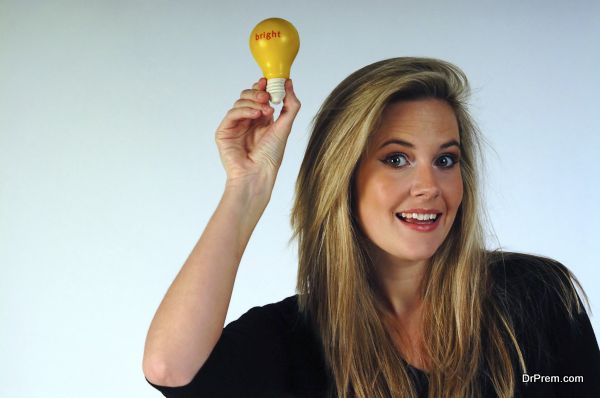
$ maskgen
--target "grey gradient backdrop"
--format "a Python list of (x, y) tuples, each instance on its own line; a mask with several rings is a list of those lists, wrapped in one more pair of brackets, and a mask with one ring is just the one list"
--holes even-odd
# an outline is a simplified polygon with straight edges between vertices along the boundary
[[(598, 180), (600, 147), (599, 74), (600, 2), (514, 1), (413, 2), (401, 1), (272, 2), (186, 1), (0, 1), (0, 357), (0, 397), (158, 397), (144, 379), (141, 368), (144, 339), (155, 309), (203, 230), (223, 191), (225, 176), (214, 141), (214, 129), (241, 92), (260, 76), (246, 41), (255, 23), (275, 15), (293, 21), (301, 36), (301, 49), (292, 70), (296, 91), (304, 106), (297, 118), (271, 200), (245, 252), (234, 289), (227, 323), (253, 307), (294, 295), (297, 264), (296, 247), (285, 245), (291, 233), (288, 219), (295, 180), (308, 138), (309, 124), (321, 102), (337, 83), (357, 68), (388, 57), (409, 55), (437, 57), (453, 62), (465, 71), (473, 85), (472, 111), (488, 141), (486, 184), (487, 204), (500, 245), (506, 249), (547, 255), (564, 263), (576, 274), (589, 294), (593, 311), (600, 308)], [(600, 317), (591, 317), (596, 331), (600, 330)]]

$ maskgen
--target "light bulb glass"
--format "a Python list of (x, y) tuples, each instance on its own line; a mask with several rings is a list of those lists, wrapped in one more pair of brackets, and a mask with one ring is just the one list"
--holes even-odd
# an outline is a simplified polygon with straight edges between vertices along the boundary
[(280, 102), (285, 95), (284, 83), (290, 76), (290, 72), (292, 64), (298, 52), (300, 43), (298, 33), (296, 29), (289, 21), (279, 18), (270, 18), (262, 21), (255, 26), (250, 35), (249, 44), (252, 55), (261, 69), (265, 78), (267, 78), (267, 91), (271, 96), (271, 102), (276, 104)]

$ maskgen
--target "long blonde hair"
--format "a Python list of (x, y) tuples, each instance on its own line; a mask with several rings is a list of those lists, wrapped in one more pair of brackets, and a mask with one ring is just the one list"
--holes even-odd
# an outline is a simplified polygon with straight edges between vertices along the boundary
[[(395, 101), (428, 98), (438, 98), (447, 101), (455, 112), (460, 132), (461, 158), (460, 164), (464, 189), (463, 200), (448, 236), (432, 257), (423, 281), (423, 342), (429, 361), (429, 397), (481, 397), (481, 366), (487, 363), (489, 382), (500, 397), (512, 397), (515, 387), (514, 357), (524, 372), (526, 366), (511, 320), (503, 306), (489, 299), (489, 264), (491, 256), (486, 252), (482, 225), (478, 176), (481, 136), (467, 109), (469, 84), (462, 70), (447, 62), (429, 58), (402, 57), (376, 62), (353, 73), (338, 85), (324, 102), (314, 119), (312, 131), (296, 183), (294, 204), (291, 215), (293, 239), (298, 238), (299, 263), (297, 287), (299, 309), (314, 326), (322, 345), (324, 356), (334, 383), (333, 396), (362, 398), (417, 397), (406, 364), (395, 347), (390, 330), (385, 321), (386, 311), (378, 295), (366, 238), (355, 219), (354, 177), (359, 162), (386, 106)], [(578, 305), (577, 296), (571, 294), (565, 305), (569, 308)], [(485, 345), (481, 337), (484, 329), (487, 335)]]

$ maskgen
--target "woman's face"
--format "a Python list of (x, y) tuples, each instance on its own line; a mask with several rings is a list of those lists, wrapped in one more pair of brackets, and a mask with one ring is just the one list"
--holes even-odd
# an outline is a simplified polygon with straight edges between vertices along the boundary
[(453, 110), (447, 102), (436, 99), (395, 102), (387, 106), (382, 116), (381, 124), (373, 137), (366, 156), (361, 161), (358, 167), (355, 187), (357, 216), (362, 230), (374, 245), (378, 255), (394, 263), (406, 264), (429, 259), (441, 245), (452, 226), (463, 195), (463, 186), (459, 162), (460, 156), (458, 124)]

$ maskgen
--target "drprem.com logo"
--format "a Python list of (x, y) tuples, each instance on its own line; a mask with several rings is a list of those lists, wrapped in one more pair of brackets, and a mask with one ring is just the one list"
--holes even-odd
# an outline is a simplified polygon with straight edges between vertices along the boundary
[(546, 376), (538, 374), (529, 375), (524, 373), (522, 376), (522, 383), (535, 382), (562, 383), (583, 383), (583, 376)]

